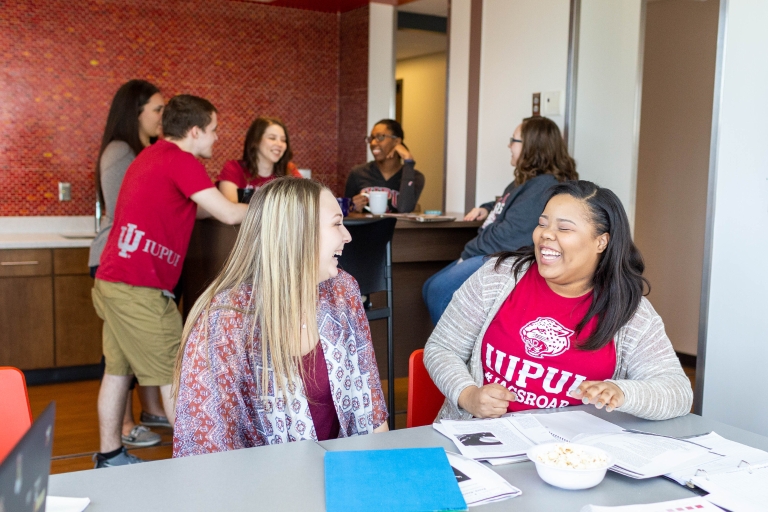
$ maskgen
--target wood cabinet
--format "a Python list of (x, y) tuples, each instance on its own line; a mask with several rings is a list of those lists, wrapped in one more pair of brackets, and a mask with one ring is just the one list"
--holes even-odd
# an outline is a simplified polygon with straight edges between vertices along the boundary
[(92, 282), (87, 264), (88, 248), (68, 248), (66, 249), (0, 250), (0, 366), (8, 365), (27, 370), (93, 364), (99, 363), (101, 355), (101, 321), (94, 311), (90, 297)]
[(53, 284), (55, 337), (55, 365), (59, 367), (98, 364), (102, 354), (102, 321), (95, 312), (91, 297), (91, 291), (94, 280), (90, 277), (88, 263), (88, 248), (76, 249), (53, 249)]

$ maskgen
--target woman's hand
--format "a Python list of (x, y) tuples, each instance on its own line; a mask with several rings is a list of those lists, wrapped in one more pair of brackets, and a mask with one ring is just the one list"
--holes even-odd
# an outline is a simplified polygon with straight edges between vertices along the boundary
[(353, 210), (357, 212), (363, 212), (363, 208), (367, 205), (369, 201), (367, 196), (362, 194), (357, 194), (352, 199), (353, 206)]
[(393, 158), (396, 154), (400, 156), (403, 160), (413, 160), (412, 156), (408, 149), (401, 143), (398, 143), (387, 156), (387, 158)]
[(463, 221), (473, 221), (477, 220), (480, 221), (484, 220), (488, 217), (489, 213), (485, 208), (479, 207), (475, 207), (466, 214)]
[(501, 416), (507, 412), (509, 402), (516, 401), (516, 395), (500, 384), (488, 384), (480, 388), (476, 386), (470, 386), (464, 389), (460, 395), (458, 401), (458, 405), (463, 409), (469, 412), (476, 418), (496, 418)]
[(603, 381), (584, 381), (577, 389), (571, 392), (571, 396), (578, 399), (582, 399), (583, 404), (593, 404), (599, 409), (605, 406), (606, 411), (609, 412), (623, 405), (625, 400), (624, 392), (613, 382)]

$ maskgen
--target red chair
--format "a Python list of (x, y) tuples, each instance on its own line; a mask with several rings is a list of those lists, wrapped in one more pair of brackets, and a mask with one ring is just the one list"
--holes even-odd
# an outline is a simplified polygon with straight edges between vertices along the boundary
[(407, 428), (429, 425), (433, 423), (445, 399), (443, 395), (433, 382), (423, 363), (423, 348), (412, 352), (409, 360), (408, 402), (407, 415)]
[(11, 367), (0, 367), (0, 418), (3, 418), (0, 422), (0, 463), (4, 459), (31, 426), (33, 418), (28, 398), (24, 375), (19, 369)]

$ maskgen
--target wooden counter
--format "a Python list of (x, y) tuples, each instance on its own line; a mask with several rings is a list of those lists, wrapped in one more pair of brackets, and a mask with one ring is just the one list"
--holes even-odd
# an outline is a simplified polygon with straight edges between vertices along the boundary
[[(433, 328), (427, 309), (422, 300), (421, 289), (427, 279), (450, 262), (458, 258), (465, 244), (476, 235), (480, 222), (468, 222), (422, 223), (398, 220), (393, 240), (393, 281), (395, 364), (395, 377), (406, 377), (408, 373), (408, 359), (412, 351), (423, 347)], [(183, 310), (185, 316), (204, 289), (221, 269), (233, 246), (239, 227), (225, 225), (215, 220), (207, 219), (197, 221), (193, 232), (182, 275)], [(375, 321), (370, 324), (381, 375), (386, 377), (386, 321)], [(371, 301), (376, 305), (386, 299), (375, 294)], [(463, 214), (448, 214), (461, 220)]]

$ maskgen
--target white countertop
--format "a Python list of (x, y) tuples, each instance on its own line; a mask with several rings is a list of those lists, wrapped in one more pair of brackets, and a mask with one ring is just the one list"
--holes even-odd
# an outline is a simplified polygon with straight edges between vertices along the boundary
[(55, 248), (76, 248), (89, 247), (95, 235), (95, 221), (93, 216), (79, 216), (65, 217), (0, 217), (0, 249), (32, 249)]

